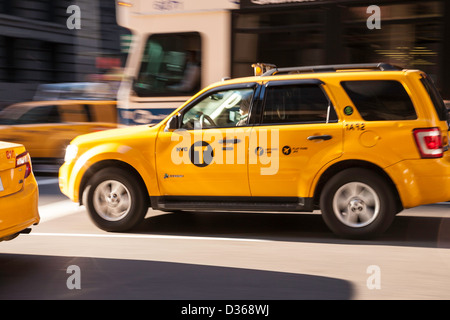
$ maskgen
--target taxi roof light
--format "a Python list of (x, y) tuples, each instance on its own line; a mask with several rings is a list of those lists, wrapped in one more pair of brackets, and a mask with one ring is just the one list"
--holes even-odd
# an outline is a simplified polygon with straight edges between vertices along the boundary
[(256, 63), (251, 65), (254, 70), (255, 77), (256, 76), (261, 76), (268, 71), (277, 68), (276, 65), (267, 63)]
[(118, 1), (117, 3), (119, 6), (132, 7), (132, 3), (123, 1)]

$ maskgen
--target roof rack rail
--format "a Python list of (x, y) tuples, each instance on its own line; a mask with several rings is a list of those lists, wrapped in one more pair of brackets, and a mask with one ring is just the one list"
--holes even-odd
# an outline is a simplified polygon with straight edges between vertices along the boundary
[(339, 70), (345, 70), (366, 69), (384, 71), (398, 71), (403, 69), (401, 67), (387, 63), (369, 63), (365, 64), (350, 64), (328, 65), (310, 66), (296, 67), (278, 68), (276, 67), (264, 73), (263, 76), (270, 76), (281, 73), (303, 73), (326, 72), (335, 72)]

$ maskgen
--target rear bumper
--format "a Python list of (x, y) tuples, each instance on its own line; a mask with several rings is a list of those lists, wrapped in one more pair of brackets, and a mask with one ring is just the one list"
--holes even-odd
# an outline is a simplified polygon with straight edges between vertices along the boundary
[(31, 226), (39, 223), (40, 219), (38, 208), (38, 187), (34, 176), (30, 176), (26, 180), (22, 190), (12, 195), (0, 198), (0, 241), (6, 239), (15, 234)]
[(450, 201), (450, 156), (437, 159), (430, 159), (408, 160), (402, 161), (385, 169), (391, 177), (397, 177), (397, 180), (393, 179), (399, 193), (404, 209), (427, 204)]

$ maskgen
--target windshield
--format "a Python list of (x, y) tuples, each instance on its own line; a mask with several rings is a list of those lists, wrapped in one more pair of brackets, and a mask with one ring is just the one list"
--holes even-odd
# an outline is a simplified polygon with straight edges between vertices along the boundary
[(247, 124), (247, 119), (250, 108), (250, 103), (254, 89), (252, 88), (242, 88), (240, 89), (233, 89), (215, 92), (207, 96), (194, 105), (188, 110), (184, 114), (182, 118), (182, 128), (187, 129), (198, 129), (208, 127), (233, 127)]

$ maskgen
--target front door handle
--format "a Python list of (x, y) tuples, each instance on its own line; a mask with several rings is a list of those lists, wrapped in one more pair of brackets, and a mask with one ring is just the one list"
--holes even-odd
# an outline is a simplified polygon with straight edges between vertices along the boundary
[(307, 139), (311, 141), (316, 140), (328, 140), (332, 139), (332, 136), (330, 135), (315, 135), (313, 136), (309, 136)]

